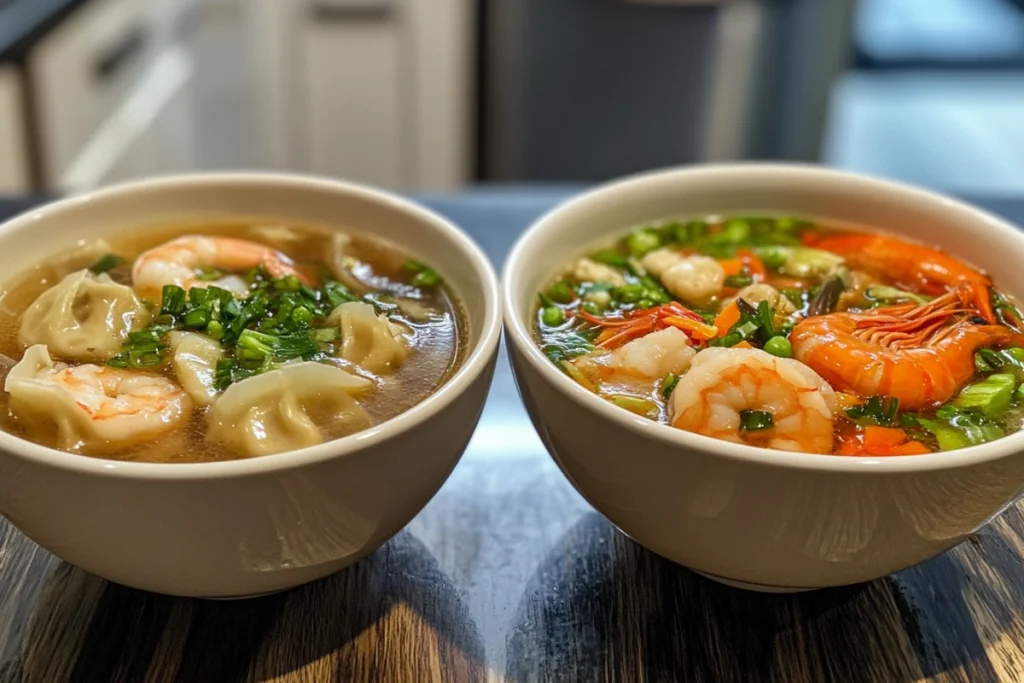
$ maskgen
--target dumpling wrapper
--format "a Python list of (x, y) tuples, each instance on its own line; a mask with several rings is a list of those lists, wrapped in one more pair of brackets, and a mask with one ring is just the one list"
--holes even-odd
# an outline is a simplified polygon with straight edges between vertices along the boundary
[(148, 323), (150, 314), (131, 288), (115, 283), (107, 274), (95, 275), (87, 270), (80, 270), (66, 276), (62, 281), (39, 296), (22, 316), (19, 334), (20, 344), (26, 348), (39, 344), (46, 345), (50, 354), (63, 359), (86, 361), (106, 361), (120, 352), (129, 332)]
[[(36, 345), (29, 348), (20, 362), (9, 371), (3, 389), (9, 393), (11, 410), (20, 418), (33, 422), (54, 424), (57, 429), (59, 446), (66, 450), (76, 450), (84, 444), (98, 450), (116, 450), (158, 438), (170, 432), (188, 418), (193, 406), (188, 396), (168, 378), (154, 373), (123, 370), (92, 364), (70, 367), (64, 363), (54, 362), (44, 345)], [(74, 382), (63, 377), (65, 371), (74, 374)]]
[(370, 304), (359, 302), (350, 302), (339, 305), (328, 317), (328, 323), (340, 326), (342, 345), (342, 358), (369, 372), (380, 375), (392, 372), (406, 359), (407, 353), (405, 334), (407, 330), (402, 326), (392, 322), (384, 315), (377, 315), (375, 309)]
[(352, 433), (370, 425), (370, 417), (353, 397), (372, 388), (375, 383), (337, 367), (314, 362), (300, 362), (255, 376), (229, 386), (212, 406), (208, 415), (207, 439), (228, 446), (245, 455), (256, 456), (285, 452), (322, 443), (325, 436), (310, 414), (329, 415), (333, 423), (345, 423), (345, 432)]
[(199, 406), (209, 406), (214, 402), (219, 392), (214, 388), (214, 379), (217, 362), (224, 357), (223, 347), (210, 337), (194, 332), (173, 331), (168, 336), (169, 345), (172, 352), (172, 365), (179, 384)]

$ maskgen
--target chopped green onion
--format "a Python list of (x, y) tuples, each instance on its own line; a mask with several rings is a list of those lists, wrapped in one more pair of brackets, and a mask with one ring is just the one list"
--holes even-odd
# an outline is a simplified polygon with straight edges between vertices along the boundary
[(640, 284), (626, 284), (614, 290), (617, 298), (621, 301), (627, 303), (635, 303), (645, 296), (645, 288)]
[(108, 253), (97, 260), (93, 265), (89, 267), (89, 270), (95, 274), (100, 274), (107, 273), (126, 261), (124, 258), (112, 253)]
[(979, 410), (985, 415), (992, 418), (997, 417), (1006, 411), (1010, 406), (1016, 386), (1016, 377), (1011, 374), (993, 374), (980, 381), (969, 385), (962, 390), (958, 396), (954, 399), (953, 404), (959, 408), (967, 410)]
[(211, 318), (210, 313), (208, 310), (201, 308), (196, 308), (186, 313), (184, 317), (184, 322), (185, 326), (195, 329), (200, 329), (206, 327), (209, 323)]
[(617, 268), (624, 269), (628, 268), (629, 263), (627, 257), (620, 253), (610, 250), (603, 250), (590, 255), (590, 258), (594, 261)]
[(861, 405), (852, 407), (845, 410), (846, 417), (859, 424), (872, 424), (880, 426), (891, 426), (897, 423), (899, 401), (896, 397), (873, 396)]
[(443, 280), (439, 274), (431, 268), (417, 261), (408, 261), (404, 266), (406, 271), (414, 274), (410, 284), (419, 288), (429, 288), (441, 284)]
[(725, 286), (739, 289), (747, 286), (753, 283), (753, 278), (748, 275), (733, 275), (725, 278), (724, 283)]
[(744, 410), (740, 412), (740, 430), (748, 432), (759, 431), (774, 428), (773, 415), (767, 411), (753, 410)]
[(668, 399), (678, 383), (680, 378), (678, 375), (670, 373), (663, 379), (661, 387), (661, 394), (664, 399)]
[(161, 315), (179, 315), (185, 310), (186, 300), (186, 293), (184, 289), (176, 285), (165, 285), (162, 290)]
[(219, 341), (223, 338), (225, 330), (223, 326), (219, 321), (213, 320), (206, 326), (206, 333), (212, 338), (217, 341)]

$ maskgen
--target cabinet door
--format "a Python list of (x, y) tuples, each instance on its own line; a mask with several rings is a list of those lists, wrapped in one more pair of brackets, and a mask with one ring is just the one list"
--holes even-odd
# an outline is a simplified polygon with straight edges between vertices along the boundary
[(410, 74), (402, 39), (398, 8), (389, 2), (353, 3), (324, 1), (310, 4), (305, 19), (299, 22), (302, 34), (298, 45), (303, 52), (305, 87), (305, 140), (307, 165), (311, 171), (389, 187), (408, 186), (415, 181), (407, 175), (412, 165), (411, 142), (408, 138), (406, 119), (415, 115), (411, 109)]
[(78, 10), (42, 40), (31, 52), (28, 62), (29, 75), (33, 84), (44, 179), (47, 186), (55, 186), (57, 180), (129, 89), (152, 55), (151, 41), (139, 0), (95, 0)]
[(22, 103), (22, 91), (20, 75), (16, 67), (0, 65), (0, 194), (16, 194), (25, 193), (30, 190), (31, 178), (26, 143), (27, 138), (24, 123)]

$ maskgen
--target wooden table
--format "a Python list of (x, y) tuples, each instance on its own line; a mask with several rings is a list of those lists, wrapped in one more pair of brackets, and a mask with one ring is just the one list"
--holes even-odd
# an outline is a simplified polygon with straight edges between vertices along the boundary
[[(524, 413), (503, 357), (480, 425), (461, 463), (438, 495), (406, 529), (371, 557), (334, 576), (284, 594), (232, 603), (169, 598), (113, 585), (60, 562), (4, 523), (0, 528), (0, 683), (84, 681), (106, 682), (361, 681), (823, 681), (897, 683), (922, 680), (983, 682), (1024, 680), (1024, 517), (1016, 507), (966, 544), (919, 567), (867, 585), (792, 596), (766, 596), (723, 588), (648, 552), (618, 533), (575, 493), (546, 454)], [(498, 264), (522, 228), (562, 196), (554, 193), (489, 191), (427, 201), (472, 232)], [(1024, 220), (1024, 201), (985, 204), (1013, 219)]]

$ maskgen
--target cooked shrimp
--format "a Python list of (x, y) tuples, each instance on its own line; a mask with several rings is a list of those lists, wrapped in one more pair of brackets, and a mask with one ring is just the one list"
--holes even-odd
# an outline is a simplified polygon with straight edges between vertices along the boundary
[(790, 315), (797, 310), (790, 300), (781, 294), (777, 289), (770, 285), (762, 283), (756, 283), (746, 286), (738, 291), (735, 298), (742, 299), (756, 307), (761, 301), (766, 301), (779, 315), (786, 316)]
[(186, 393), (172, 381), (160, 375), (91, 364), (72, 366), (53, 362), (45, 345), (36, 345), (27, 350), (21, 362), (9, 372), (4, 389), (11, 394), (11, 409), (24, 417), (55, 421), (63, 447), (73, 448), (87, 441), (98, 447), (120, 447), (157, 438), (172, 431), (189, 418), (193, 405)]
[(985, 319), (991, 323), (995, 321), (991, 298), (992, 281), (988, 275), (935, 248), (882, 235), (864, 234), (849, 234), (826, 238), (817, 244), (816, 248), (842, 255), (849, 266), (883, 275), (898, 286), (912, 291), (935, 295), (943, 294), (947, 288), (962, 284), (969, 286), (973, 296), (973, 304)]
[(669, 327), (633, 340), (609, 353), (599, 353), (575, 359), (574, 364), (585, 373), (594, 384), (604, 381), (632, 378), (655, 379), (671, 374), (679, 374), (686, 370), (696, 352), (690, 343), (689, 337), (682, 331), (674, 327)]
[(707, 303), (711, 298), (721, 293), (724, 285), (725, 271), (719, 262), (712, 258), (699, 255), (685, 256), (671, 249), (663, 248), (651, 252), (644, 256), (641, 263), (649, 272), (658, 277), (669, 292), (682, 299), (700, 305)]
[[(157, 246), (141, 254), (134, 263), (132, 272), (133, 284), (136, 290), (151, 297), (160, 292), (163, 286), (173, 284), (186, 289), (196, 286), (219, 285), (220, 281), (204, 282), (197, 279), (197, 270), (202, 267), (210, 267), (230, 272), (242, 272), (262, 265), (273, 278), (293, 275), (310, 285), (308, 278), (296, 269), (292, 261), (284, 254), (260, 243), (229, 237), (186, 235)], [(234, 286), (234, 280), (229, 277), (225, 279), (229, 288)]]
[(574, 262), (571, 271), (572, 275), (577, 281), (584, 282), (603, 282), (615, 286), (623, 286), (626, 282), (624, 276), (616, 269), (608, 265), (583, 257)]
[(806, 319), (798, 323), (790, 337), (795, 358), (809, 366), (838, 389), (866, 397), (881, 395), (898, 398), (901, 408), (916, 409), (936, 405), (953, 397), (974, 374), (974, 352), (981, 347), (1008, 344), (1024, 344), (1024, 336), (998, 325), (976, 324), (966, 306), (972, 295), (968, 288), (962, 287), (925, 304), (902, 304), (860, 313), (835, 313)]
[[(833, 445), (833, 413), (836, 408), (835, 393), (829, 385), (811, 369), (795, 360), (778, 358), (758, 349), (708, 348), (697, 353), (688, 372), (681, 377), (670, 398), (670, 424), (677, 428), (727, 441), (809, 453), (830, 453)], [(741, 430), (741, 411), (764, 411), (772, 414), (773, 426), (760, 431), (746, 432)]]

